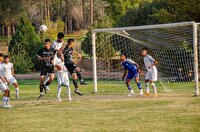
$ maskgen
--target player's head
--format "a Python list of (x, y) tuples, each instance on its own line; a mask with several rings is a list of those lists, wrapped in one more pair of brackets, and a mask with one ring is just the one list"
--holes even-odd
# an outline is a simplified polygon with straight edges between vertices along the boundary
[(64, 37), (64, 34), (61, 32), (60, 31), (57, 35), (57, 39), (59, 42), (63, 42), (62, 41)]
[(141, 56), (146, 56), (147, 54), (147, 48), (145, 47), (146, 48), (142, 48), (141, 54), (143, 55)]
[(124, 53), (123, 52), (120, 56), (121, 61), (124, 61), (127, 57), (128, 56)]
[(4, 61), (3, 60), (3, 56), (4, 56), (1, 52), (0, 55), (0, 62)]
[(9, 56), (8, 55), (4, 55), (4, 62), (7, 63), (9, 62)]
[(67, 46), (68, 44), (68, 47), (74, 47), (75, 43), (75, 40), (73, 39), (68, 39), (67, 44), (68, 42)]
[(50, 39), (45, 39), (44, 46), (47, 50), (48, 49), (51, 47)]

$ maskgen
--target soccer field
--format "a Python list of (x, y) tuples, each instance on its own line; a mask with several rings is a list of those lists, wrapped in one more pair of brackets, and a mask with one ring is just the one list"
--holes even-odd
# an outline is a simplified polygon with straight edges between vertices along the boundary
[[(73, 93), (71, 102), (67, 101), (65, 89), (62, 90), (62, 102), (58, 102), (56, 99), (57, 90), (57, 86), (56, 82), (52, 83), (50, 92), (42, 99), (38, 101), (37, 98), (39, 94), (38, 81), (32, 81), (29, 80), (25, 81), (19, 81), (20, 85), (20, 99), (15, 99), (13, 86), (11, 89), (11, 104), (13, 107), (9, 109), (0, 109), (0, 132), (9, 131), (23, 132), (36, 131), (49, 131), (47, 132), (56, 131), (64, 131), (62, 132), (71, 131), (79, 132), (98, 131), (144, 131), (155, 132), (164, 131), (168, 132), (169, 131), (175, 132), (179, 131), (196, 132), (200, 131), (200, 97), (192, 97), (193, 93), (193, 89), (189, 90), (186, 88), (179, 88), (179, 85), (175, 83), (169, 84), (175, 87), (165, 90), (162, 85), (158, 83), (158, 97), (153, 98), (152, 96), (148, 97), (143, 96), (141, 97), (137, 95), (138, 93), (137, 87), (133, 84), (136, 95), (127, 98), (128, 91), (124, 84), (116, 84), (116, 85), (101, 83), (98, 94), (91, 93), (93, 90), (92, 85), (92, 81), (88, 81), (90, 85), (84, 86), (80, 86), (80, 90), (84, 92), (84, 96), (79, 96)], [(71, 92), (74, 88), (71, 84)]]

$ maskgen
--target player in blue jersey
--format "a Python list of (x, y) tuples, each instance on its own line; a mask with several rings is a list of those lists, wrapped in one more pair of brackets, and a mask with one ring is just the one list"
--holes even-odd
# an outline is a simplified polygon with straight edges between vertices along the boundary
[(134, 92), (131, 85), (130, 84), (131, 81), (134, 77), (135, 81), (136, 82), (140, 92), (139, 91), (139, 95), (143, 95), (142, 87), (140, 82), (139, 81), (139, 71), (138, 64), (132, 60), (127, 58), (128, 57), (124, 54), (121, 54), (121, 64), (124, 69), (124, 73), (122, 77), (123, 81), (126, 76), (126, 83), (127, 87), (130, 92), (131, 93), (127, 96), (132, 96), (130, 95), (134, 94)]

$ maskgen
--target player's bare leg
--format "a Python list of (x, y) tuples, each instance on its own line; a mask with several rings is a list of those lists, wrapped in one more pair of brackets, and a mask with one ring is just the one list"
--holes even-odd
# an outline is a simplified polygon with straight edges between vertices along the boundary
[(50, 85), (54, 79), (54, 74), (50, 73), (48, 73), (49, 75), (49, 79), (44, 85), (44, 89), (46, 94), (47, 92), (47, 91), (46, 87)]
[(139, 77), (135, 77), (135, 81), (137, 84), (138, 88), (140, 92), (139, 93), (140, 96), (143, 95), (142, 87), (140, 82), (139, 81)]
[(87, 84), (84, 80), (81, 73), (82, 71), (78, 66), (76, 69), (77, 78), (78, 77), (80, 81), (80, 85), (87, 85)]
[(74, 92), (79, 95), (82, 96), (82, 94), (79, 90), (78, 87), (77, 78), (78, 78), (76, 73), (74, 73), (72, 74), (73, 82), (73, 83), (75, 87), (75, 91)]
[(14, 88), (15, 86), (16, 98), (20, 98), (19, 93), (19, 86), (17, 82), (14, 82), (13, 84)]
[[(49, 75), (47, 74), (45, 77), (44, 84), (46, 84), (49, 79)], [(50, 90), (49, 86), (46, 86), (46, 90), (49, 91)]]
[(126, 79), (126, 83), (127, 87), (130, 92), (130, 94), (128, 94), (128, 98), (129, 97), (134, 94), (134, 92), (131, 85), (130, 86), (131, 79)]

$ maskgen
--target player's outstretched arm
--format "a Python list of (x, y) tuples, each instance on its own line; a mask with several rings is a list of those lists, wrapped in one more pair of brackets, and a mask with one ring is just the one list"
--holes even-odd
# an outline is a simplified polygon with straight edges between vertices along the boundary
[(81, 58), (81, 54), (80, 56), (77, 52), (73, 51), (73, 55), (74, 54), (79, 58)]

